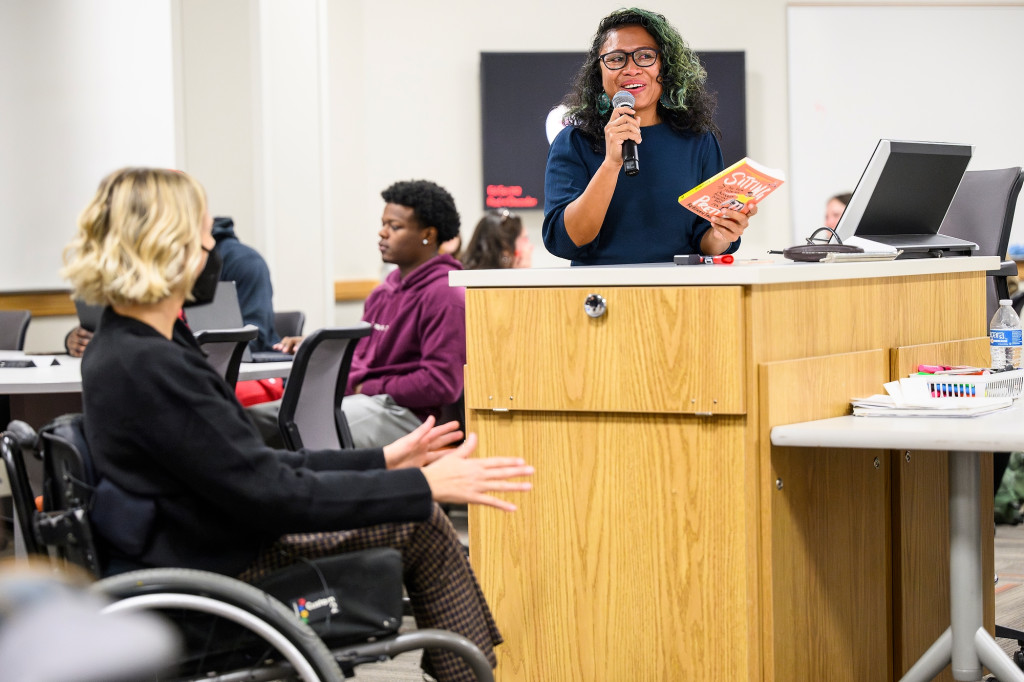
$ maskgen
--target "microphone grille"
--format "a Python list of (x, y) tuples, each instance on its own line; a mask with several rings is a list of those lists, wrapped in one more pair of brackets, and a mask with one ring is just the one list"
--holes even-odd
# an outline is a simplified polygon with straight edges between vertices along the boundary
[(621, 106), (635, 107), (635, 99), (633, 95), (626, 91), (618, 91), (612, 99), (612, 104), (613, 108), (617, 108)]

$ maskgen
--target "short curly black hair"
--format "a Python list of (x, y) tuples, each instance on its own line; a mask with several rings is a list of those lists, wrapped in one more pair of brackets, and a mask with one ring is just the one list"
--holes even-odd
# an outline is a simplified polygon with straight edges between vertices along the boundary
[(425, 180), (398, 181), (382, 191), (381, 196), (386, 202), (411, 208), (423, 228), (434, 227), (438, 233), (437, 239), (439, 243), (453, 238), (459, 234), (460, 218), (453, 198), (449, 192), (435, 183)]

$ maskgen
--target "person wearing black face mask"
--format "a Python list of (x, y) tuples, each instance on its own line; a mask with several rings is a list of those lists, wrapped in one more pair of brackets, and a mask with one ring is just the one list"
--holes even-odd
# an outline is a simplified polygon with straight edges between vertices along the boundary
[(241, 310), (243, 323), (257, 326), (258, 336), (249, 343), (250, 350), (254, 352), (272, 351), (275, 344), (281, 340), (274, 326), (273, 287), (268, 264), (257, 250), (240, 240), (236, 234), (233, 218), (225, 216), (214, 216), (212, 231), (216, 244), (215, 251), (221, 256), (223, 263), (220, 277), (221, 281), (234, 281)]
[(187, 307), (209, 303), (213, 301), (220, 277), (223, 264), (220, 254), (214, 249), (201, 246), (202, 251), (207, 254), (206, 262), (193, 284), (191, 291), (191, 299), (184, 302), (183, 307)]
[[(185, 301), (204, 298), (218, 268), (203, 188), (188, 174), (165, 170), (137, 168), (118, 171), (106, 178), (80, 217), (78, 233), (66, 249), (63, 276), (71, 282), (76, 300), (108, 306), (82, 363), (83, 419), (96, 475), (106, 483), (93, 493), (97, 505), (122, 502), (127, 495), (144, 514), (93, 518), (105, 574), (148, 566), (204, 569), (253, 581), (293, 562), (371, 547), (391, 546), (403, 553), (404, 577), (419, 627), (449, 629), (473, 641), (495, 665), (493, 647), (502, 641), (454, 529), (436, 502), (485, 504), (510, 512), (514, 505), (489, 493), (526, 491), (530, 484), (512, 479), (533, 474), (521, 459), (471, 457), (477, 437), (470, 433), (462, 446), (448, 448), (463, 437), (456, 422), (436, 427), (432, 416), (410, 434), (381, 448), (283, 451), (267, 447), (222, 376), (209, 365), (179, 314)], [(477, 678), (460, 659), (449, 652), (429, 650), (423, 658), (424, 669), (441, 682), (468, 682)]]
[[(200, 245), (200, 249), (206, 254), (206, 259), (201, 270), (194, 280), (189, 296), (184, 300), (182, 307), (188, 307), (213, 302), (223, 263), (219, 253), (213, 248), (208, 248), (204, 245)], [(92, 339), (94, 333), (79, 326), (71, 331), (65, 338), (65, 347), (70, 355), (77, 357), (82, 357), (86, 348)], [(107, 221), (109, 230), (110, 211), (112, 206), (105, 206), (106, 212), (98, 217)], [(208, 214), (203, 217), (206, 222), (210, 220)]]

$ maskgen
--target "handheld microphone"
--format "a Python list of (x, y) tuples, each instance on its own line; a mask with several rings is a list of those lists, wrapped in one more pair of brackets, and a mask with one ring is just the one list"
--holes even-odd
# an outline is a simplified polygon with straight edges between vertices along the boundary
[[(639, 173), (639, 169), (637, 149), (637, 144), (634, 140), (628, 139), (623, 142), (622, 151), (624, 169), (627, 176), (634, 176)], [(618, 91), (612, 99), (612, 104), (613, 108), (617, 108), (621, 106), (628, 106), (632, 108), (635, 106), (635, 99), (633, 95), (626, 91)]]

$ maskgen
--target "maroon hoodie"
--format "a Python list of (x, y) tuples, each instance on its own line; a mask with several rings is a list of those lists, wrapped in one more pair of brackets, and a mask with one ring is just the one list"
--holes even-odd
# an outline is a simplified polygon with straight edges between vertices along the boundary
[(362, 384), (361, 392), (368, 395), (389, 394), (399, 405), (409, 408), (422, 419), (431, 414), (437, 416), (441, 407), (455, 402), (462, 393), (466, 352), (465, 329), (465, 293), (463, 289), (448, 287), (448, 272), (461, 269), (461, 264), (450, 256), (440, 254), (418, 267), (403, 278), (398, 270), (393, 271), (368, 297), (362, 319), (374, 326), (371, 335), (359, 341), (355, 351), (348, 380), (347, 394), (352, 394), (355, 386)]

